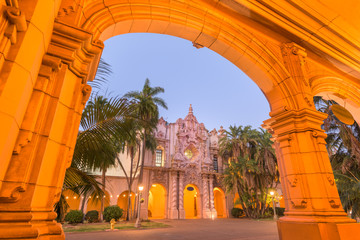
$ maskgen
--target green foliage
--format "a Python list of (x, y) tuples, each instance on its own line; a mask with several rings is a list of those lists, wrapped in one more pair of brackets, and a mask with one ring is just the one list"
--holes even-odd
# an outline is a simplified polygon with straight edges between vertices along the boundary
[(280, 217), (286, 215), (284, 214), (285, 212), (285, 208), (277, 207), (275, 209), (278, 216)]
[(320, 97), (314, 97), (314, 102), (317, 110), (328, 114), (328, 116), (324, 121), (323, 128), (327, 134), (326, 142), (327, 144), (327, 148), (334, 173), (335, 180), (343, 208), (354, 219), (360, 216), (360, 156), (360, 127), (355, 121), (353, 125), (347, 125), (338, 120), (331, 111), (331, 105), (338, 104), (334, 101), (330, 100), (325, 100)]
[(82, 211), (80, 210), (71, 210), (70, 212), (66, 214), (65, 218), (65, 222), (66, 221), (71, 224), (77, 223), (81, 223), (83, 219), (84, 215)]
[(112, 205), (114, 206), (109, 206), (104, 209), (104, 214), (103, 212), (104, 220), (110, 223), (111, 219), (115, 219), (117, 221), (122, 217), (123, 213), (123, 209), (116, 205)]
[(240, 208), (232, 208), (231, 211), (231, 215), (236, 218), (237, 218), (241, 217), (244, 213), (244, 211)]
[(96, 210), (90, 210), (92, 211), (88, 211), (85, 216), (85, 218), (88, 222), (92, 223), (94, 222), (98, 222), (99, 220), (99, 212)]
[(224, 172), (224, 184), (228, 192), (237, 192), (239, 196), (239, 201), (246, 216), (252, 218), (260, 218), (264, 216), (267, 205), (269, 188), (272, 188), (279, 176), (277, 168), (277, 160), (272, 146), (271, 135), (267, 132), (261, 129), (259, 130), (253, 129), (249, 126), (230, 126), (221, 139), (219, 145), (219, 151), (224, 160), (228, 160), (228, 165)]

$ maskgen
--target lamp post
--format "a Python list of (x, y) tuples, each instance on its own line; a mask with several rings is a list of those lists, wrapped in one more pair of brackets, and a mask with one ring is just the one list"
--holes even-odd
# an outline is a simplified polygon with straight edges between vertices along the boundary
[(135, 228), (139, 228), (141, 226), (140, 217), (140, 211), (141, 205), (140, 207), (141, 202), (140, 199), (141, 201), (142, 192), (144, 188), (143, 186), (139, 186), (138, 188), (139, 192), (138, 197), (138, 208), (137, 219), (135, 224)]
[(276, 208), (274, 198), (275, 200), (275, 192), (274, 191), (270, 191), (270, 195), (272, 196), (272, 200), (273, 206), (274, 215), (273, 219), (276, 220), (278, 219), (276, 212)]

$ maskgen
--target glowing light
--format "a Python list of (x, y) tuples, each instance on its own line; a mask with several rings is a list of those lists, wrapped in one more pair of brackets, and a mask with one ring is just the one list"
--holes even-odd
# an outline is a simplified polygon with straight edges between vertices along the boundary
[(119, 196), (120, 195), (117, 195), (117, 199)]
[(274, 191), (271, 191), (270, 194), (272, 196), (275, 194)]
[(112, 198), (114, 196), (111, 195), (110, 197)]
[(78, 197), (74, 196), (73, 198), (76, 199)]
[(152, 184), (152, 187), (156, 187), (157, 185), (156, 184)]
[(96, 196), (96, 198), (99, 198), (99, 196)]
[(68, 199), (68, 196), (66, 196), (66, 199)]
[(89, 196), (89, 200), (91, 197), (92, 196)]
[(132, 195), (133, 194), (130, 194), (130, 198)]
[(104, 199), (106, 196), (103, 196)]
[(124, 197), (127, 195), (123, 194), (123, 198)]
[(143, 191), (144, 187), (143, 186), (139, 186), (139, 191)]

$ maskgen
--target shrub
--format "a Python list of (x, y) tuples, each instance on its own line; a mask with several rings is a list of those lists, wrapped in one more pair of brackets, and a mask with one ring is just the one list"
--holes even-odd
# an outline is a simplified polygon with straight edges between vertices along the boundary
[(114, 206), (109, 206), (104, 209), (104, 212), (103, 216), (105, 221), (110, 222), (110, 220), (114, 218), (116, 221), (120, 219), (122, 217), (123, 213), (123, 209), (116, 205), (112, 205)]
[[(276, 207), (275, 210), (278, 217), (280, 217), (284, 216), (285, 208)], [(270, 207), (268, 209), (269, 214), (270, 212), (273, 217), (273, 209), (274, 208)]]
[(85, 218), (88, 222), (92, 223), (94, 222), (98, 222), (99, 218), (99, 212), (96, 210), (90, 210), (92, 211), (88, 211), (85, 216)]
[(277, 207), (276, 206), (275, 210), (277, 214), (279, 217), (284, 216), (285, 208)]
[(81, 223), (83, 219), (84, 214), (83, 213), (82, 211), (78, 210), (71, 210), (70, 212), (66, 214), (65, 218), (65, 222), (66, 221), (71, 224), (77, 223)]
[(231, 213), (233, 217), (238, 218), (243, 215), (243, 209), (239, 208), (232, 208)]

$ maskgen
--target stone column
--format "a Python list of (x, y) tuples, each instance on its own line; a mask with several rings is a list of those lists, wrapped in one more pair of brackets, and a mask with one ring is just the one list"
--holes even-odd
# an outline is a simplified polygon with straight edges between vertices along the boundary
[(286, 208), (285, 216), (278, 221), (278, 228), (281, 239), (290, 239), (295, 240), (308, 239), (310, 235), (312, 239), (343, 239), (345, 231), (356, 231), (360, 233), (360, 228), (353, 224), (354, 220), (347, 218), (340, 201), (328, 155), (325, 141), (326, 135), (320, 127), (327, 115), (316, 111), (312, 99), (311, 90), (307, 76), (306, 63), (306, 54), (304, 49), (293, 43), (282, 45), (282, 52), (285, 66), (291, 77), (284, 80), (296, 83), (297, 88), (293, 90), (293, 98), (297, 101), (296, 106), (292, 109), (285, 107), (282, 110), (270, 113), (271, 119), (264, 122), (264, 126), (268, 128), (274, 137), (279, 169)]
[(178, 172), (176, 171), (174, 171), (170, 173), (170, 185), (169, 189), (170, 193), (170, 206), (169, 218), (172, 219), (177, 219), (179, 218), (178, 205), (177, 207), (178, 201), (177, 197), (178, 195)]
[(202, 193), (203, 199), (202, 197), (203, 203), (203, 218), (211, 218), (210, 201), (209, 190), (209, 186), (208, 175), (204, 174), (202, 176), (202, 189), (203, 195)]
[[(12, 147), (12, 155), (5, 161), (2, 157), (0, 171), (0, 237), (14, 239), (18, 238), (27, 239), (40, 238), (63, 239), (64, 235), (61, 226), (54, 221), (56, 214), (53, 210), (54, 203), (58, 201), (61, 193), (65, 172), (71, 163), (82, 111), (91, 91), (91, 87), (86, 84), (88, 64), (92, 62), (95, 54), (100, 53), (103, 46), (89, 42), (92, 36), (78, 29), (55, 24), (51, 41), (47, 54), (38, 53), (37, 58), (41, 61), (36, 63), (40, 73), (33, 75), (33, 85), (26, 85), (31, 91), (29, 99), (23, 99), (22, 107), (26, 109), (22, 120), (18, 122), (20, 128), (15, 143)], [(24, 79), (17, 78), (13, 81), (21, 83)], [(85, 53), (83, 58), (78, 58), (74, 56)], [(32, 39), (29, 49), (31, 45), (36, 40)], [(56, 44), (52, 41), (56, 38)], [(75, 65), (72, 61), (77, 61)]]
[(210, 198), (210, 208), (211, 216), (209, 217), (214, 218), (218, 217), (217, 216), (217, 214), (214, 204), (214, 190), (213, 192), (214, 188), (213, 186), (214, 176), (212, 175), (210, 175), (209, 178)]
[(179, 219), (185, 219), (184, 200), (183, 202), (184, 194), (184, 173), (182, 172), (180, 172), (179, 185), (179, 195), (178, 193), (179, 199)]

